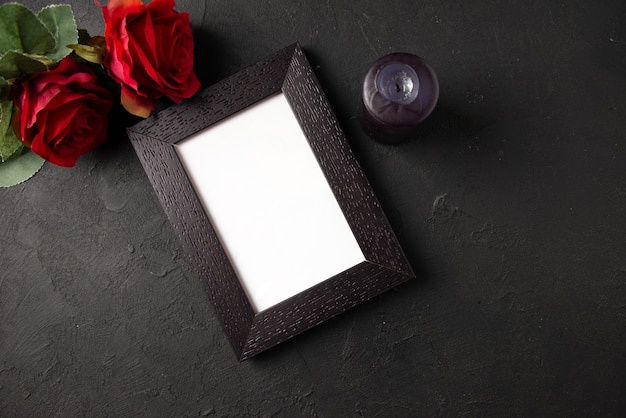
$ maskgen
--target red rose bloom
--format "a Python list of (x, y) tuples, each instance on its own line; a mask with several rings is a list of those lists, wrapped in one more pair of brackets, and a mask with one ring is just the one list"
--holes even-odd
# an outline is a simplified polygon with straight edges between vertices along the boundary
[(110, 0), (107, 5), (102, 7), (105, 24), (105, 39), (106, 47), (103, 65), (107, 68), (109, 75), (121, 85), (121, 103), (131, 114), (148, 118), (158, 98), (165, 96), (177, 103), (194, 95), (200, 87), (200, 83), (193, 71), (193, 57), (194, 45), (188, 14), (174, 11), (175, 0), (153, 0), (146, 5), (140, 0)]
[(79, 156), (90, 151), (106, 140), (108, 121), (108, 114), (113, 105), (110, 93), (100, 85), (94, 72), (86, 64), (79, 64), (71, 54), (63, 59), (54, 69), (26, 76), (16, 83), (14, 102), (18, 110), (14, 123), (16, 132), (24, 144), (30, 147), (32, 151), (52, 163), (66, 167), (74, 166)]

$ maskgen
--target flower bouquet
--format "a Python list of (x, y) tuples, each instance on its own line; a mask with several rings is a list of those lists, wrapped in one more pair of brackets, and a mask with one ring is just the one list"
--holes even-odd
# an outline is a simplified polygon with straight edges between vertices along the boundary
[(20, 4), (12, 3), (0, 6), (0, 186), (9, 186), (22, 182), (35, 174), (46, 160), (59, 166), (73, 167), (79, 157), (106, 141), (109, 118), (112, 109), (119, 105), (130, 114), (146, 118), (153, 112), (157, 100), (165, 97), (177, 103), (194, 95), (201, 85), (193, 70), (194, 45), (188, 13), (174, 11), (175, 0), (153, 0), (146, 5), (140, 0), (111, 0), (105, 5), (95, 2), (102, 12), (105, 25), (104, 36), (92, 36), (77, 27), (70, 5), (50, 5), (37, 13)]

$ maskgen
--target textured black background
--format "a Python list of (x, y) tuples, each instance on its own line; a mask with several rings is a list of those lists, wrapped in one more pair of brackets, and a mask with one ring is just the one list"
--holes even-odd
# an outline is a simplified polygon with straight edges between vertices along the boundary
[[(515, 415), (624, 416), (626, 412), (626, 165), (626, 6), (622, 0), (522, 1), (212, 1), (178, 0), (178, 9), (190, 12), (196, 40), (196, 71), (206, 86), (296, 41), (301, 43), (419, 278), (372, 300), (249, 361), (238, 364), (122, 129), (111, 129), (110, 141), (68, 170), (48, 164), (30, 181), (0, 192), (0, 416), (346, 416)], [(358, 100), (362, 75), (377, 57), (395, 51), (413, 52), (428, 59), (438, 72), (442, 89), (439, 106), (414, 139), (398, 146), (379, 145), (364, 135), (358, 122)], [(88, 1), (72, 0), (78, 23), (94, 34), (103, 32), (100, 11)], [(48, 2), (27, 1), (35, 10)]]

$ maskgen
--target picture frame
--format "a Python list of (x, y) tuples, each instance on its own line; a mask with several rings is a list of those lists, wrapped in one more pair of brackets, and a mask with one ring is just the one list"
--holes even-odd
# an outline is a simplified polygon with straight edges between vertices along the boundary
[(198, 93), (192, 98), (170, 107), (127, 129), (130, 140), (182, 247), (201, 282), (209, 300), (238, 359), (245, 360), (414, 277), (413, 272), (367, 179), (352, 151), (301, 47), (294, 44)]

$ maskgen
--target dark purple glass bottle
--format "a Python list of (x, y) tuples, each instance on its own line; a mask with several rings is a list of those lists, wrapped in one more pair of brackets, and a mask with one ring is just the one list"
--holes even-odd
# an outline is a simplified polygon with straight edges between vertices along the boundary
[(363, 93), (362, 98), (364, 127), (367, 133), (379, 142), (396, 143), (404, 140), (413, 133), (418, 124), (428, 117), (433, 110), (437, 102), (439, 94), (439, 86), (437, 77), (433, 69), (421, 58), (415, 55), (406, 53), (392, 53), (377, 60), (370, 68), (366, 74), (363, 84)]

